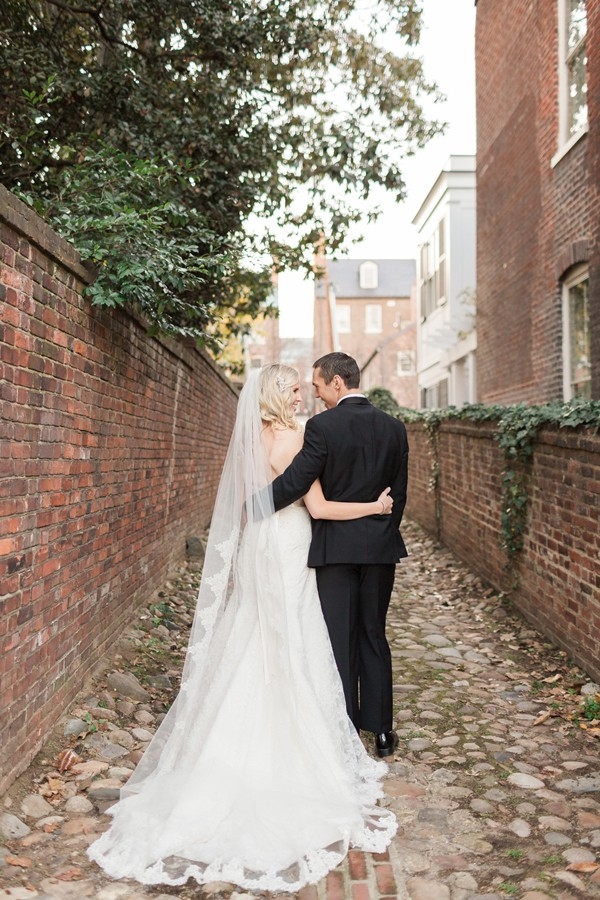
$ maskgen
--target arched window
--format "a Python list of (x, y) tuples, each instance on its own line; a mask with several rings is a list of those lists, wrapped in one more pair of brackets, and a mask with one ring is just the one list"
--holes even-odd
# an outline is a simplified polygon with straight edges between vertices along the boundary
[(589, 398), (591, 385), (591, 359), (588, 288), (589, 284), (587, 265), (576, 266), (562, 284), (563, 320), (563, 392), (565, 400), (580, 396)]
[(359, 271), (359, 281), (361, 289), (376, 289), (378, 286), (378, 267), (376, 263), (371, 261), (366, 261), (361, 264)]

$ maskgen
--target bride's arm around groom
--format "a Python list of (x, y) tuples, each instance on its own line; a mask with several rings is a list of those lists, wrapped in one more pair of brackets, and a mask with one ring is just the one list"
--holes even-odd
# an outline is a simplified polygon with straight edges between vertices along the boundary
[(392, 680), (391, 657), (385, 633), (385, 623), (394, 580), (395, 564), (408, 554), (399, 530), (407, 494), (408, 462), (408, 442), (404, 423), (371, 405), (359, 388), (360, 372), (356, 360), (343, 353), (330, 353), (315, 362), (313, 377), (314, 394), (325, 403), (326, 410), (307, 421), (302, 448), (287, 469), (274, 480), (272, 487), (274, 508), (281, 509), (303, 496), (315, 480), (319, 479), (326, 499), (347, 502), (366, 502), (374, 500), (386, 486), (390, 486), (394, 505), (391, 516), (371, 516), (345, 521), (313, 520), (308, 565), (315, 568), (321, 603), (344, 688), (348, 712), (356, 727), (375, 733), (379, 756), (391, 756), (398, 740), (392, 731)]

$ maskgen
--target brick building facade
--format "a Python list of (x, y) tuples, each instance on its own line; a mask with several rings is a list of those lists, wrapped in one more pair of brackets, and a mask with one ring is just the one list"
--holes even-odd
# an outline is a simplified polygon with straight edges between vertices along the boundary
[(314, 354), (316, 358), (335, 349), (349, 354), (356, 359), (361, 369), (361, 387), (367, 390), (377, 387), (387, 388), (401, 406), (417, 408), (419, 404), (416, 359), (417, 338), (416, 317), (416, 261), (411, 259), (376, 260), (346, 259), (331, 261), (318, 257), (316, 263), (323, 276), (315, 284), (314, 341)]
[(477, 157), (477, 272), (478, 400), (485, 402), (542, 402), (580, 395), (600, 398), (600, 54), (600, 0), (477, 0), (476, 29)]

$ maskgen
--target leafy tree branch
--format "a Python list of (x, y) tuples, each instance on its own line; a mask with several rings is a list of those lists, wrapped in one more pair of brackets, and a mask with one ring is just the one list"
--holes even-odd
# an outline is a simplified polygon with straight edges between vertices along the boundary
[[(261, 0), (113, 0), (87, 3), (74, 0), (4, 0), (0, 10), (0, 62), (4, 74), (0, 110), (0, 181), (23, 195), (83, 253), (101, 253), (98, 282), (89, 291), (94, 303), (140, 303), (159, 329), (167, 327), (208, 340), (225, 326), (234, 331), (239, 310), (245, 323), (249, 306), (269, 308), (271, 258), (288, 267), (311, 266), (316, 237), (325, 233), (329, 254), (341, 246), (374, 189), (383, 187), (400, 199), (404, 196), (403, 162), (442, 128), (424, 113), (424, 102), (438, 97), (415, 52), (422, 20), (418, 0)], [(252, 222), (263, 222), (258, 239)]]

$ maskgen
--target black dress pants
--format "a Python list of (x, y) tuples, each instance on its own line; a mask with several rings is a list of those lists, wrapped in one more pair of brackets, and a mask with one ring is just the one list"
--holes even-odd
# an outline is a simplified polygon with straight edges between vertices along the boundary
[(390, 731), (392, 727), (392, 676), (391, 655), (386, 635), (386, 617), (394, 581), (395, 564), (335, 564), (315, 568), (322, 611), (329, 633), (334, 655), (343, 685), (348, 713), (357, 730), (363, 729), (377, 734)]

